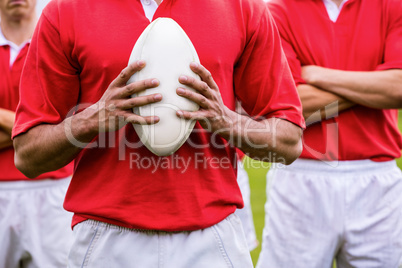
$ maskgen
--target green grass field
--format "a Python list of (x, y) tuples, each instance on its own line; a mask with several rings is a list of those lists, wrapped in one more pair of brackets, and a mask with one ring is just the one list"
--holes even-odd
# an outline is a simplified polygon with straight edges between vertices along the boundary
[[(260, 243), (258, 247), (254, 250), (251, 253), (254, 265), (256, 264), (261, 249), (262, 235), (262, 231), (264, 224), (264, 206), (266, 199), (266, 174), (269, 169), (269, 164), (256, 161), (246, 158), (245, 167), (248, 173), (250, 182), (251, 202), (252, 209), (253, 213), (253, 217), (256, 231), (257, 237)], [(402, 132), (402, 110), (399, 113), (399, 128)], [(397, 160), (398, 167), (402, 168), (402, 160), (401, 158)]]
[(257, 248), (252, 251), (251, 254), (253, 262), (255, 266), (261, 249), (262, 236), (262, 232), (264, 225), (264, 206), (266, 199), (266, 174), (269, 169), (269, 164), (256, 161), (246, 157), (245, 162), (245, 168), (248, 173), (249, 177), (250, 185), (250, 198), (253, 214), (254, 223), (259, 244)]

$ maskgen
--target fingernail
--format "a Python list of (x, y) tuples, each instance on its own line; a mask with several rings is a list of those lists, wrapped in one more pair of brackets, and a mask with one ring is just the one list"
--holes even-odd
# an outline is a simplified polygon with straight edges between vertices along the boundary
[(158, 80), (156, 79), (154, 79), (151, 81), (152, 85), (157, 85), (158, 84)]
[(184, 94), (185, 92), (186, 91), (182, 88), (178, 88), (177, 91), (178, 94)]
[(161, 100), (162, 99), (162, 95), (161, 94), (157, 94), (154, 96), (154, 100)]
[(177, 111), (177, 115), (179, 116), (183, 116), (183, 112), (181, 111)]
[(145, 66), (145, 61), (144, 60), (140, 60), (136, 63), (141, 67)]
[(194, 62), (191, 62), (190, 66), (193, 67), (198, 67), (198, 63)]
[(188, 80), (187, 76), (181, 76), (178, 78), (182, 81), (187, 81)]

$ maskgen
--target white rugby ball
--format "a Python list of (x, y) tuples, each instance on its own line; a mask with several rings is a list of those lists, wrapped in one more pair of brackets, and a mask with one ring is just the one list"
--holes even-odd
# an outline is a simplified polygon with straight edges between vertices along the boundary
[(134, 128), (142, 142), (150, 151), (159, 156), (166, 156), (172, 154), (181, 147), (191, 133), (194, 126), (195, 122), (179, 118), (176, 114), (177, 110), (195, 111), (200, 108), (197, 104), (176, 94), (177, 87), (192, 89), (178, 82), (178, 78), (182, 75), (186, 75), (200, 80), (199, 76), (192, 72), (189, 66), (191, 62), (200, 62), (196, 51), (188, 36), (184, 31), (173, 19), (167, 18), (158, 18), (147, 27), (140, 36), (135, 44), (130, 57), (129, 63), (139, 60), (145, 60), (146, 66), (140, 71), (134, 74), (126, 84), (150, 78), (154, 78), (158, 79), (160, 83), (158, 87), (149, 89), (134, 95), (132, 97), (140, 96), (158, 93), (162, 94), (162, 101), (155, 103), (134, 108), (133, 112), (141, 116), (157, 116), (161, 119), (158, 123), (151, 125), (143, 125), (133, 124)]

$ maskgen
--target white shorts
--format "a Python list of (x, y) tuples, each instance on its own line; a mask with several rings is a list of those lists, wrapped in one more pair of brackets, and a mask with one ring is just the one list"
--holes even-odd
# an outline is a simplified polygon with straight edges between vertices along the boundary
[(73, 214), (64, 210), (62, 206), (63, 202), (70, 178), (57, 180), (19, 181), (14, 181), (0, 182), (0, 267), (5, 268), (57, 268), (66, 267), (68, 252), (71, 246), (72, 240), (71, 219)]
[(69, 268), (82, 268), (86, 267), (97, 268), (181, 268), (226, 268), (230, 267), (247, 268), (253, 267), (251, 258), (239, 218), (233, 214), (219, 223), (211, 227), (201, 230), (181, 232), (173, 232), (153, 231), (129, 229), (92, 220), (88, 220), (78, 224), (74, 228), (75, 240), (69, 256)]
[(237, 172), (237, 181), (242, 194), (243, 199), (244, 203), (244, 207), (242, 209), (238, 209), (234, 212), (240, 219), (242, 223), (247, 242), (250, 251), (254, 250), (258, 245), (259, 243), (256, 237), (256, 233), (253, 219), (253, 215), (250, 200), (250, 191), (249, 178), (247, 173), (241, 161), (238, 161)]
[(311, 160), (298, 159), (291, 165), (284, 168), (274, 168), (269, 171), (267, 178), (267, 197), (265, 226), (263, 236), (262, 250), (257, 267), (282, 268), (330, 268), (335, 257), (338, 268), (350, 267), (369, 268), (396, 268), (402, 253), (402, 179), (401, 172), (394, 161), (386, 162), (375, 162), (368, 160), (339, 162), (337, 166), (333, 167), (323, 162)]

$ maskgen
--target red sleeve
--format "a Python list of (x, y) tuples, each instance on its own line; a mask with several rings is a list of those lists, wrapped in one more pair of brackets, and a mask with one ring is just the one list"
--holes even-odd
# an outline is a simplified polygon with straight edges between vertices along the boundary
[(379, 65), (376, 70), (398, 69), (402, 69), (402, 0), (390, 0), (388, 1), (383, 1), (388, 5), (384, 8), (385, 12), (384, 18), (387, 20), (387, 33), (385, 43), (384, 60), (383, 64)]
[(283, 9), (278, 5), (271, 1), (267, 3), (269, 9), (274, 19), (278, 29), (281, 39), (282, 46), (285, 54), (292, 73), (293, 78), (296, 84), (297, 85), (306, 83), (302, 77), (301, 72), (301, 63), (290, 41), (291, 32), (289, 32), (290, 27), (288, 26), (287, 17)]
[(264, 11), (260, 13), (260, 17), (252, 16), (253, 24), (249, 22), (249, 37), (243, 53), (239, 60), (235, 69), (234, 85), (236, 97), (240, 100), (242, 106), (249, 115), (258, 117), (261, 116), (266, 118), (275, 117), (284, 119), (289, 121), (304, 128), (305, 124), (302, 115), (301, 103), (285, 56), (280, 43), (280, 38), (275, 24), (271, 15), (265, 5)]
[(286, 39), (282, 37), (281, 41), (284, 52), (288, 61), (289, 66), (291, 70), (293, 78), (296, 84), (297, 85), (302, 84), (306, 84), (305, 80), (302, 78), (301, 71), (301, 64), (298, 58), (297, 59), (297, 55), (292, 46)]
[[(62, 47), (60, 34), (58, 28), (58, 15), (56, 3), (53, 1), (47, 6), (38, 23), (34, 33), (22, 75), (20, 87), (20, 101), (17, 109), (15, 125), (13, 131), (13, 137), (25, 132), (36, 125), (43, 124), (57, 124), (64, 120), (67, 115), (73, 110), (77, 103), (79, 96), (79, 87), (78, 68), (72, 65)], [(48, 18), (53, 18), (51, 23)], [(51, 16), (45, 16), (51, 12)]]

